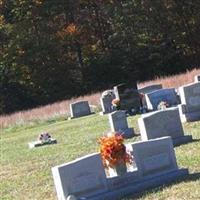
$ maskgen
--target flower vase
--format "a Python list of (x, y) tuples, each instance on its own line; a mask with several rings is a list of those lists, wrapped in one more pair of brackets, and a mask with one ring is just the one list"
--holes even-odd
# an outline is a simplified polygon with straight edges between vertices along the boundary
[(121, 176), (127, 173), (127, 167), (125, 163), (121, 163), (117, 164), (114, 168), (109, 167), (108, 169), (110, 178), (111, 177), (118, 176)]

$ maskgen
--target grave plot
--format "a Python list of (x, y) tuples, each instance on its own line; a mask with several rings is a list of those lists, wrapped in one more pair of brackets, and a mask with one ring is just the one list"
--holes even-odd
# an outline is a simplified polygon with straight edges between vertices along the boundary
[(144, 114), (138, 119), (138, 123), (141, 135), (142, 140), (144, 141), (161, 137), (167, 136), (171, 136), (173, 140), (174, 145), (178, 145), (192, 141), (192, 136), (188, 135), (184, 135), (184, 133), (179, 114), (179, 112), (178, 108), (169, 108), (165, 110), (156, 111), (151, 113)]
[(163, 89), (157, 90), (153, 92), (145, 94), (145, 100), (147, 105), (147, 109), (150, 111), (157, 110), (159, 105), (162, 102), (166, 102), (170, 108), (172, 106), (177, 106), (179, 104), (179, 100), (175, 90), (174, 88), (169, 88), (171, 89)]
[(79, 102), (75, 102), (71, 104), (70, 105), (70, 112), (71, 116), (70, 119), (76, 118), (89, 115), (91, 114), (95, 114), (91, 112), (88, 101), (77, 101)]
[(143, 191), (147, 189), (156, 187), (176, 180), (181, 177), (184, 177), (188, 175), (188, 169), (178, 169), (177, 163), (172, 141), (170, 137), (162, 137), (164, 138), (155, 139), (147, 141), (130, 144), (127, 145), (127, 149), (129, 149), (134, 158), (134, 170), (128, 172), (120, 176), (110, 177), (106, 176), (105, 169), (102, 163), (101, 157), (99, 153), (96, 153), (88, 155), (68, 163), (53, 167), (52, 172), (57, 194), (58, 200), (65, 200), (69, 197), (77, 198), (77, 200), (85, 199), (90, 200), (110, 200), (119, 199)]
[(124, 84), (120, 84), (114, 87), (114, 91), (116, 98), (120, 100), (120, 110), (125, 110), (129, 112), (130, 113), (138, 113), (140, 110), (141, 105), (139, 93), (137, 89), (137, 85), (136, 84), (132, 85), (130, 85), (123, 83)]
[(109, 119), (109, 123), (111, 128), (111, 132), (116, 132), (121, 133), (124, 138), (130, 138), (134, 136), (134, 130), (133, 128), (129, 128), (128, 125), (127, 119), (126, 116), (126, 112), (121, 110), (108, 114), (110, 115), (108, 115)]

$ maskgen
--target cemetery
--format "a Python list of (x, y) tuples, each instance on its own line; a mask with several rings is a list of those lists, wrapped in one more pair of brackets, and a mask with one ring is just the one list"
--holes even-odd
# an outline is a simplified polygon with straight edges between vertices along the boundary
[[(78, 118), (74, 120), (68, 120), (68, 116), (62, 121), (45, 122), (35, 126), (16, 127), (15, 129), (5, 129), (2, 142), (2, 151), (9, 152), (8, 157), (2, 157), (2, 162), (9, 174), (3, 174), (2, 190), (5, 197), (6, 189), (12, 182), (15, 191), (11, 191), (8, 196), (11, 200), (17, 193), (17, 199), (23, 199), (25, 195), (28, 199), (89, 200), (131, 200), (139, 197), (144, 200), (147, 189), (150, 200), (162, 194), (164, 199), (173, 195), (174, 199), (178, 199), (180, 195), (187, 195), (192, 199), (200, 198), (199, 186), (200, 182), (200, 105), (199, 83), (195, 79), (193, 83), (179, 87), (180, 102), (175, 88), (166, 89), (160, 84), (149, 86), (143, 88), (144, 96), (140, 94), (135, 85), (131, 90), (130, 85), (121, 84), (103, 92), (99, 100), (102, 114), (92, 113), (88, 101), (80, 100), (70, 104), (69, 111), (71, 119)], [(187, 187), (190, 191), (188, 195), (185, 188), (184, 194), (180, 190), (177, 194), (173, 193), (175, 186), (182, 188)], [(25, 190), (20, 186), (22, 181), (25, 185)], [(170, 192), (161, 194), (161, 190)], [(22, 140), (17, 139), (14, 135), (19, 136)], [(15, 168), (16, 162), (19, 167)], [(144, 97), (146, 101), (140, 100)], [(147, 106), (147, 110), (142, 109)]]
[(0, 0), (0, 39), (1, 43), (0, 52), (0, 200), (200, 200), (200, 38), (200, 0), (107, 0), (72, 0), (64, 1), (42, 0)]

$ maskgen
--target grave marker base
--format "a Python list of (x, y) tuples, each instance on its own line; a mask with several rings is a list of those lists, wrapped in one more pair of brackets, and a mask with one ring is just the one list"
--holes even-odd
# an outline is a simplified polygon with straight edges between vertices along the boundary
[(89, 115), (95, 114), (95, 112), (91, 112), (91, 113), (86, 115), (74, 117), (68, 117), (68, 120), (74, 119), (82, 117), (91, 116)]
[(33, 148), (46, 145), (56, 144), (57, 142), (57, 140), (52, 138), (51, 137), (50, 141), (42, 143), (40, 142), (42, 141), (35, 141), (28, 143), (28, 145), (30, 149)]
[[(189, 173), (188, 174), (188, 169), (177, 169), (179, 170), (174, 170), (169, 172), (160, 174), (156, 176), (150, 176), (144, 177), (136, 181), (133, 180), (135, 179), (128, 179), (132, 182), (126, 182), (126, 185), (119, 187), (114, 186), (114, 188), (110, 188), (110, 191), (93, 196), (85, 198), (84, 199), (87, 200), (115, 200), (120, 199), (124, 197), (133, 195), (139, 193), (143, 192), (144, 190), (151, 189), (156, 187), (165, 185), (177, 180), (177, 179), (186, 177)], [(111, 182), (107, 185), (113, 185), (114, 180), (116, 182), (116, 178), (112, 178), (108, 181)], [(78, 200), (80, 200), (84, 198), (78, 198)]]

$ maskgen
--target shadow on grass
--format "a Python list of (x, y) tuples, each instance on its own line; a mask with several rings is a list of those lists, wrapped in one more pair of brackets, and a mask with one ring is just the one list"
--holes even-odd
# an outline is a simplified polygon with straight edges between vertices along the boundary
[(177, 180), (170, 183), (167, 183), (161, 186), (155, 188), (151, 188), (146, 190), (143, 192), (137, 193), (132, 196), (128, 196), (127, 198), (123, 198), (122, 200), (133, 200), (144, 197), (152, 192), (156, 192), (155, 193), (163, 190), (167, 187), (175, 185), (182, 182), (186, 182), (195, 181), (200, 179), (200, 172), (198, 173), (189, 174), (188, 176), (182, 178), (178, 178)]
[(200, 139), (192, 139), (192, 141), (185, 142), (181, 144), (178, 144), (174, 147), (178, 147), (192, 143), (199, 142), (200, 142)]

